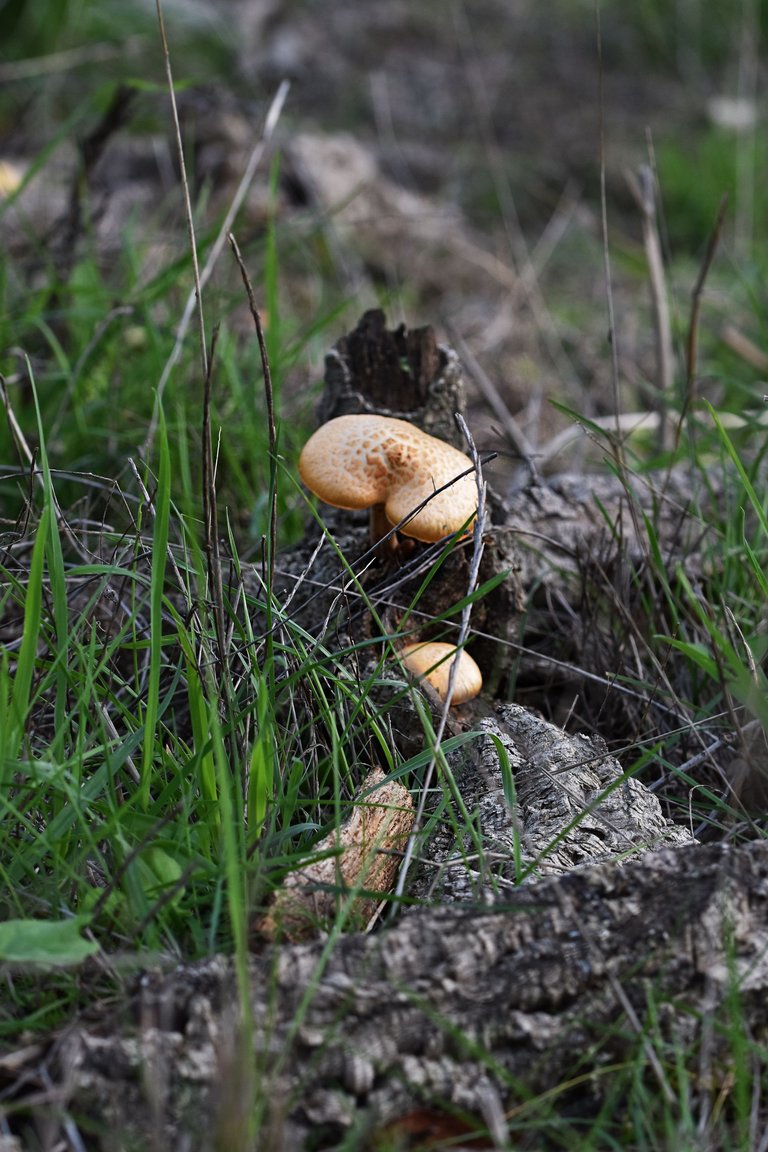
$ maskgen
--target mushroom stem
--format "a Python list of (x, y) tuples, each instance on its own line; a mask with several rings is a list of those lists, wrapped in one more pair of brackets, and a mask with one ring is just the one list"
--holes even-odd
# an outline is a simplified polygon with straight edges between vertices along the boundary
[(376, 547), (380, 555), (384, 557), (390, 556), (397, 551), (399, 543), (397, 533), (393, 532), (389, 537), (392, 527), (385, 513), (385, 507), (383, 503), (377, 503), (371, 506), (369, 518), (371, 544)]

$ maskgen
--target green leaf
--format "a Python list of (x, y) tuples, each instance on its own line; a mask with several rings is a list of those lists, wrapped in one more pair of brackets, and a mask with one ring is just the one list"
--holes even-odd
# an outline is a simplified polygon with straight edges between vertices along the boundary
[(258, 730), (258, 735), (254, 742), (250, 759), (248, 779), (247, 801), (249, 836), (253, 841), (257, 838), (265, 822), (269, 807), (274, 798), (274, 755), (273, 736), (270, 724), (266, 722)]
[(144, 857), (160, 883), (164, 886), (170, 886), (177, 883), (182, 875), (182, 868), (178, 861), (166, 851), (155, 844), (145, 850)]
[(715, 409), (705, 400), (705, 404), (709, 411), (715, 424), (723, 445), (738, 473), (745, 492), (759, 521), (764, 535), (768, 535), (768, 516), (763, 501), (758, 494), (747, 473), (740, 455), (727, 433)]
[(27, 920), (8, 920), (0, 925), (0, 961), (18, 964), (40, 964), (50, 966), (66, 966), (78, 964), (99, 950), (99, 945), (82, 937), (79, 930), (90, 921), (88, 917), (77, 917), (61, 921)]
[(677, 650), (687, 657), (690, 661), (698, 666), (714, 680), (718, 679), (718, 665), (711, 653), (711, 650), (701, 643), (681, 641), (675, 638), (659, 635), (655, 638), (663, 640), (671, 647)]

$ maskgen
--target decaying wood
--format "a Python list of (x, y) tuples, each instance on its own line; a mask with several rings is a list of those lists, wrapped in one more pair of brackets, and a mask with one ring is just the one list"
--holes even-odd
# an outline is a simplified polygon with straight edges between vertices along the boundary
[(372, 412), (382, 415), (394, 415), (416, 424), (428, 433), (464, 449), (465, 445), (454, 420), (454, 413), (464, 409), (464, 390), (461, 367), (456, 353), (451, 349), (438, 346), (433, 328), (407, 329), (404, 324), (395, 330), (387, 329), (384, 312), (372, 310), (364, 314), (357, 328), (339, 340), (325, 358), (325, 387), (318, 410), (318, 424), (342, 415)]
[[(623, 480), (611, 472), (590, 476), (569, 474), (530, 482), (513, 492), (495, 493), (493, 462), (483, 468), (489, 485), (487, 545), (480, 574), (481, 584), (503, 572), (506, 579), (478, 605), (473, 616), (475, 639), (471, 651), (486, 673), (510, 658), (499, 646), (520, 639), (519, 619), (527, 602), (529, 631), (551, 627), (551, 598), (578, 611), (589, 574), (599, 570), (601, 579), (627, 580), (626, 573), (648, 562), (649, 547), (645, 532), (645, 516), (652, 516), (660, 553), (674, 552), (695, 577), (698, 571), (697, 548), (708, 527), (698, 508), (705, 499), (685, 469)], [(431, 433), (464, 448), (453, 415), (463, 409), (464, 389), (460, 360), (452, 349), (436, 344), (432, 328), (388, 330), (382, 312), (367, 312), (356, 329), (339, 341), (326, 360), (325, 387), (317, 414), (320, 422), (342, 414), (374, 412), (410, 420)], [(377, 608), (405, 609), (439, 549), (418, 549), (416, 555), (394, 567), (371, 562), (366, 516), (322, 508), (323, 518), (348, 563), (364, 574), (365, 590)], [(278, 592), (287, 596), (303, 581), (291, 607), (303, 624), (316, 631), (350, 583), (347, 570), (329, 544), (314, 556), (319, 534), (312, 529), (294, 551), (282, 554), (278, 563)], [(441, 578), (425, 590), (413, 619), (434, 617), (465, 594), (467, 548), (459, 546), (441, 569)], [(355, 591), (343, 599), (354, 608)]]
[(332, 833), (313, 847), (313, 861), (287, 875), (267, 915), (259, 925), (259, 931), (270, 939), (281, 938), (294, 942), (315, 937), (321, 929), (333, 923), (342, 904), (349, 929), (364, 928), (374, 915), (382, 898), (393, 886), (402, 852), (413, 824), (413, 803), (411, 793), (398, 781), (386, 781), (382, 770), (374, 769), (364, 780), (350, 816), (337, 833)]
[[(652, 1010), (659, 1036), (684, 1053), (705, 1045), (712, 1080), (695, 1085), (698, 1092), (719, 1091), (734, 1058), (727, 1030), (711, 1023), (736, 990), (752, 1044), (768, 1038), (768, 845), (683, 844), (690, 835), (666, 820), (653, 795), (629, 777), (598, 742), (566, 733), (519, 706), (485, 702), (486, 716), (470, 711), (452, 719), (452, 735), (477, 730), (450, 759), (459, 798), (476, 834), (458, 839), (444, 823), (421, 848), (408, 899), (423, 902), (380, 933), (274, 946), (249, 959), (252, 1029), (239, 1019), (236, 964), (226, 957), (144, 976), (129, 1003), (118, 1013), (97, 1012), (88, 1024), (71, 1026), (53, 1043), (0, 1065), (0, 1092), (39, 1118), (45, 1105), (93, 1133), (89, 1147), (114, 1152), (133, 1147), (171, 1147), (194, 1152), (243, 1146), (278, 1152), (371, 1147), (374, 1131), (421, 1107), (457, 1107), (481, 1119), (504, 1148), (506, 1117), (522, 1099), (592, 1076), (577, 1105), (591, 1115), (609, 1103), (610, 1081), (593, 1073), (635, 1058), (642, 1045), (636, 1023)], [(698, 500), (683, 472), (626, 486), (614, 479), (564, 477), (490, 499), (490, 522), (480, 581), (506, 577), (473, 607), (471, 651), (483, 668), (490, 700), (504, 672), (523, 606), (540, 627), (555, 600), (577, 615), (589, 558), (604, 571), (644, 559), (643, 512), (653, 510), (659, 545), (689, 563), (700, 526), (691, 512)], [(380, 314), (370, 315), (329, 358), (322, 418), (352, 411), (380, 411), (408, 418), (456, 443), (451, 413), (462, 408), (459, 362), (426, 331), (388, 333)], [(297, 620), (327, 641), (372, 638), (372, 618), (334, 550), (311, 537), (279, 560), (275, 590)], [(398, 567), (369, 557), (356, 569), (370, 602), (396, 627), (403, 611), (429, 635), (430, 620), (465, 596), (470, 546), (460, 541), (439, 566), (439, 578), (424, 581), (440, 550), (420, 547)], [(357, 848), (334, 854), (289, 878), (266, 927), (299, 933), (298, 915), (334, 913), (338, 886), (357, 887), (370, 835), (364, 808), (346, 836)], [(368, 549), (366, 518), (330, 513), (325, 517), (347, 562), (355, 566)], [(400, 762), (423, 739), (415, 710), (383, 710)], [(253, 1100), (261, 1105), (259, 1132), (241, 1140)], [(402, 671), (384, 672), (369, 698), (388, 691)], [(364, 887), (383, 889), (387, 878), (372, 874)], [(385, 802), (409, 815), (400, 795)]]
[[(576, 1075), (631, 1058), (640, 1049), (632, 1014), (644, 1019), (652, 1003), (659, 1035), (680, 1051), (694, 1051), (706, 1036), (711, 1083), (696, 1086), (717, 1096), (733, 1059), (728, 1029), (709, 1027), (736, 988), (754, 1046), (768, 1039), (768, 843), (741, 846), (713, 845), (658, 849), (619, 867), (604, 865), (550, 878), (508, 893), (480, 911), (464, 905), (413, 911), (380, 935), (342, 937), (330, 952), (323, 942), (282, 947), (250, 960), (256, 1096), (264, 1102), (263, 1128), (253, 1147), (299, 1152), (311, 1137), (313, 1149), (332, 1149), (354, 1126), (358, 1141), (345, 1147), (368, 1148), (370, 1130), (424, 1104), (457, 1106), (499, 1126), (507, 1109)], [(46, 1057), (28, 1061), (27, 1093), (41, 1086), (41, 1067), (66, 1089), (55, 1098), (97, 1133), (91, 1147), (117, 1152), (139, 1144), (199, 1150), (225, 1146), (218, 1139), (236, 1110), (236, 1094), (247, 1081), (238, 1044), (234, 965), (217, 956), (206, 963), (144, 977), (126, 1015), (68, 1029)], [(595, 1112), (604, 1103), (607, 1080), (597, 1076), (579, 1098), (582, 1109)]]
[[(596, 738), (568, 734), (523, 707), (500, 704), (477, 725), (477, 737), (449, 756), (457, 791), (472, 820), (469, 828), (457, 817), (444, 817), (419, 854), (421, 867), (408, 892), (441, 905), (454, 901), (476, 901), (545, 875), (559, 874), (592, 863), (623, 858), (658, 845), (691, 843), (690, 832), (664, 817), (657, 797), (641, 782), (625, 775), (619, 763)], [(504, 757), (509, 770), (506, 783), (501, 762)], [(449, 808), (452, 794), (446, 789)]]

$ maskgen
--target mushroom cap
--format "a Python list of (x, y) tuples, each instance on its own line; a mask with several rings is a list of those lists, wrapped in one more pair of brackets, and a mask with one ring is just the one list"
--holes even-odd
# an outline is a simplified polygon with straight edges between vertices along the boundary
[(465, 703), (477, 696), (482, 689), (482, 676), (478, 665), (466, 651), (457, 649), (454, 645), (443, 642), (418, 642), (405, 645), (399, 653), (402, 664), (415, 676), (425, 678), (437, 692), (441, 700), (445, 700), (453, 658), (458, 654), (458, 663), (454, 680), (454, 686), (451, 702), (454, 706)]
[[(388, 523), (395, 525), (416, 508), (435, 491), (472, 467), (472, 461), (456, 448), (424, 432), (406, 421), (388, 417), (364, 414), (340, 416), (324, 424), (310, 437), (300, 456), (299, 470), (303, 483), (324, 502), (343, 509), (353, 510), (383, 503)], [(470, 473), (436, 496), (401, 529), (403, 533), (425, 542), (434, 542), (459, 530), (476, 515), (478, 498), (475, 475)]]

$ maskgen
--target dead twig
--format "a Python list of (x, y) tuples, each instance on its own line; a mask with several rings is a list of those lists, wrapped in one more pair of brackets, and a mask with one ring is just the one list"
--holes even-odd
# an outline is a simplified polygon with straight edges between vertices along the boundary
[(703, 261), (692, 291), (690, 316), (686, 340), (686, 387), (683, 412), (687, 412), (696, 400), (696, 373), (699, 319), (702, 293), (719, 243), (728, 204), (728, 196), (726, 192), (720, 200), (713, 227), (709, 236)]
[(641, 215), (644, 246), (648, 268), (657, 350), (657, 394), (656, 405), (659, 416), (658, 443), (660, 451), (665, 452), (674, 448), (674, 438), (671, 433), (668, 409), (674, 383), (674, 358), (669, 305), (661, 244), (656, 219), (656, 193), (654, 173), (649, 165), (642, 165), (637, 175), (630, 172), (626, 174), (628, 184)]
[[(283, 81), (278, 88), (267, 113), (261, 136), (253, 148), (242, 177), (200, 274), (199, 290), (204, 289), (212, 274), (235, 219), (255, 175), (256, 170), (270, 141), (280, 117), (289, 89), (288, 81)], [(189, 294), (177, 328), (174, 346), (161, 374), (157, 387), (154, 409), (143, 448), (145, 459), (150, 453), (156, 431), (160, 404), (170, 375), (181, 354), (182, 347), (195, 306), (197, 287)]]
[(270, 518), (270, 537), (268, 543), (268, 553), (267, 592), (269, 596), (273, 587), (277, 541), (277, 437), (273, 388), (270, 367), (263, 329), (252, 286), (234, 235), (230, 231), (228, 239), (238, 265), (247, 295), (250, 311), (256, 331), (262, 367), (267, 414), (270, 461), (270, 481), (271, 495)]

